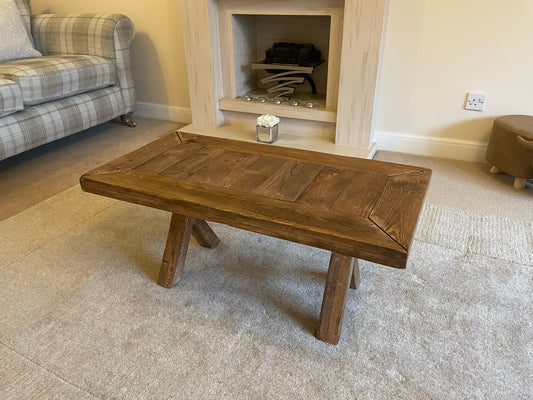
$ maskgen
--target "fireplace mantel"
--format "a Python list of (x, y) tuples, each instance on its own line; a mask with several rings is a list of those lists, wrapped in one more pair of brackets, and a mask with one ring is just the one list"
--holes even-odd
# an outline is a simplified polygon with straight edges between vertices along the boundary
[[(181, 5), (192, 118), (192, 123), (182, 129), (192, 133), (230, 137), (241, 140), (255, 140), (255, 120), (259, 114), (271, 113), (281, 117), (279, 145), (290, 146), (361, 157), (373, 156), (372, 126), (377, 77), (379, 68), (388, 0), (181, 0)], [(319, 105), (316, 109), (267, 103), (245, 102), (240, 98), (248, 91), (253, 92), (257, 80), (257, 72), (250, 69), (249, 62), (258, 61), (268, 39), (299, 42), (306, 41), (307, 36), (323, 45), (321, 49), (327, 64), (320, 71), (322, 92), (314, 97)], [(309, 95), (300, 93), (304, 97)]]

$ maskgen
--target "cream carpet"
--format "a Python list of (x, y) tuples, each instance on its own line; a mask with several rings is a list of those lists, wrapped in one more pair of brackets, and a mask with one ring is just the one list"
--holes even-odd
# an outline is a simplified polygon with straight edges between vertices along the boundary
[(223, 242), (215, 249), (204, 249), (192, 241), (182, 282), (170, 290), (155, 285), (169, 221), (167, 213), (83, 193), (76, 186), (0, 223), (0, 399), (464, 399), (530, 399), (533, 392), (533, 266), (533, 223), (429, 204), (425, 206), (407, 269), (402, 271), (361, 261), (362, 286), (349, 294), (342, 337), (337, 347), (314, 339), (329, 257), (328, 252), (214, 224), (214, 229)]

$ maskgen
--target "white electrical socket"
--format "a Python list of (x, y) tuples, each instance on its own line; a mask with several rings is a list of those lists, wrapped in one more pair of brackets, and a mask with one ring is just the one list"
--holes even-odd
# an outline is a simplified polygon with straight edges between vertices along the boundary
[(487, 95), (486, 94), (476, 93), (468, 93), (468, 95), (465, 108), (466, 110), (483, 111), (485, 108)]

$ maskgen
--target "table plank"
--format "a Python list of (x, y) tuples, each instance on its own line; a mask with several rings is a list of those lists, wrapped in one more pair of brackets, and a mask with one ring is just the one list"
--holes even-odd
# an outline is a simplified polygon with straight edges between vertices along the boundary
[(186, 179), (207, 164), (213, 162), (218, 157), (222, 155), (225, 151), (222, 149), (202, 147), (201, 149), (193, 152), (187, 157), (171, 166), (160, 173), (162, 175), (172, 177), (178, 179)]
[(347, 184), (342, 192), (331, 208), (337, 211), (352, 214), (363, 217), (367, 217), (369, 215), (380, 196), (383, 188), (387, 180), (387, 176), (373, 173), (363, 172), (355, 172), (352, 178)]
[(167, 150), (146, 161), (134, 167), (135, 170), (141, 171), (149, 173), (157, 174), (188, 157), (197, 151), (201, 150), (204, 146), (186, 146), (182, 144), (178, 144), (171, 147)]
[(220, 186), (223, 179), (232, 171), (242, 169), (242, 165), (247, 159), (251, 158), (251, 155), (245, 153), (230, 151), (226, 151), (209, 163), (205, 163), (193, 173), (185, 179), (192, 181), (209, 185), (215, 185)]
[(221, 182), (221, 186), (229, 189), (251, 193), (255, 190), (269, 178), (277, 172), (288, 160), (278, 158), (261, 156), (253, 154), (249, 162), (243, 168), (236, 170), (230, 175), (229, 175)]
[(295, 201), (298, 197), (321, 170), (322, 166), (315, 164), (292, 161), (287, 161), (269, 178), (253, 192), (259, 195), (269, 197), (280, 200)]
[(340, 169), (332, 167), (324, 167), (311, 183), (309, 184), (295, 202), (319, 208), (330, 209), (340, 194), (344, 189), (346, 185), (354, 175), (354, 171), (352, 170)]

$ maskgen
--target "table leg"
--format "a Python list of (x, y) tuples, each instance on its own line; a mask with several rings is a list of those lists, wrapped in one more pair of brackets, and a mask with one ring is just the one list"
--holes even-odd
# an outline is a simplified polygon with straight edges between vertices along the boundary
[(318, 328), (316, 332), (316, 337), (325, 342), (332, 344), (337, 344), (339, 339), (342, 326), (345, 304), (350, 285), (354, 281), (353, 277), (354, 265), (358, 268), (357, 260), (351, 257), (332, 253), (328, 270)]
[(173, 213), (172, 216), (162, 262), (157, 283), (166, 288), (171, 288), (181, 279), (187, 251), (194, 222), (193, 218)]
[(207, 223), (206, 221), (198, 219), (194, 219), (194, 222), (192, 230), (192, 234), (201, 246), (209, 248), (215, 248), (219, 244), (220, 240)]
[(352, 267), (353, 268), (350, 285), (350, 288), (355, 289), (359, 288), (361, 278), (360, 277), (360, 273), (358, 259), (353, 258)]

